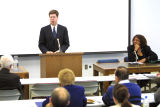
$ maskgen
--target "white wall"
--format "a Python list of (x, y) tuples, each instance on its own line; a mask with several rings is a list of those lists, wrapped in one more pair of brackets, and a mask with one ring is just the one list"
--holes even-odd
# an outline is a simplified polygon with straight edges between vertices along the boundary
[[(97, 60), (100, 59), (110, 59), (117, 58), (122, 62), (123, 62), (123, 58), (128, 55), (125, 53), (117, 53), (115, 54), (99, 54), (87, 55), (83, 55), (82, 58), (82, 76), (92, 76), (93, 74), (93, 64), (96, 63)], [(38, 56), (34, 56), (32, 57), (19, 57), (19, 64), (20, 66), (24, 66), (25, 68), (29, 73), (29, 78), (40, 78), (40, 57)], [(88, 69), (85, 69), (85, 65), (88, 65)]]
[[(160, 8), (159, 3), (160, 5), (160, 0), (131, 0), (132, 4), (132, 20), (131, 25), (132, 23), (131, 29), (132, 37), (136, 34), (138, 33), (143, 34), (146, 36), (147, 36), (148, 44), (152, 46), (150, 47), (160, 55), (159, 40), (160, 32), (159, 27), (160, 29), (160, 20), (159, 22), (160, 16)], [(128, 56), (127, 55), (126, 53), (120, 53), (118, 54), (103, 54), (87, 55), (83, 55), (82, 64), (83, 64), (82, 68), (83, 72), (82, 70), (83, 77), (84, 76), (92, 75), (93, 69), (92, 65), (98, 60), (96, 59), (111, 58), (117, 58), (121, 60), (119, 61), (123, 61), (124, 56)], [(40, 61), (38, 56), (36, 57), (21, 57), (20, 60), (20, 65), (24, 66), (30, 73), (30, 78), (39, 78), (40, 76)], [(92, 66), (91, 67), (90, 69), (89, 67), (86, 71), (84, 65)], [(156, 43), (156, 45), (155, 46), (151, 45), (153, 44)], [(126, 47), (127, 49), (127, 46)]]
[(132, 39), (135, 34), (141, 34), (145, 36), (147, 40), (148, 44), (154, 52), (156, 52), (160, 58), (160, 41), (159, 43), (160, 35), (160, 0), (131, 0), (132, 5), (131, 18), (131, 32)]
[[(128, 0), (1, 0), (0, 5), (0, 11), (1, 15), (0, 20), (0, 33), (3, 38), (0, 42), (0, 51), (1, 51), (0, 55), (8, 53), (11, 54), (39, 54), (40, 52), (38, 45), (39, 36), (41, 27), (43, 27), (49, 24), (49, 18), (48, 14), (51, 9), (55, 9), (59, 11), (58, 23), (63, 25), (67, 27), (69, 35), (70, 42), (70, 46), (67, 52), (87, 52), (110, 51), (126, 51), (126, 46), (128, 42)], [(119, 48), (115, 45), (111, 46), (113, 47), (106, 46), (111, 44), (113, 40), (115, 43), (119, 44)], [(8, 44), (9, 45), (5, 45), (7, 40)]]

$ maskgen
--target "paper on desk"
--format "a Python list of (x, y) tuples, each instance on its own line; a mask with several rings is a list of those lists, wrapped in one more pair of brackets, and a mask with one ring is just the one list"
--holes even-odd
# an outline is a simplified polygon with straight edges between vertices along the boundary
[(141, 62), (127, 62), (130, 64), (144, 64)]

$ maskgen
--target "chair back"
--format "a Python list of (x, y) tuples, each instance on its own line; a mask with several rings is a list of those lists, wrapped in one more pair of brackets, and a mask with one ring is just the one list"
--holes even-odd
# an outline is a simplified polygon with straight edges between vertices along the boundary
[(18, 100), (21, 95), (18, 89), (14, 89), (12, 90), (0, 90), (0, 101), (11, 100)]
[(125, 58), (124, 56), (124, 62), (129, 62), (128, 57), (127, 55)]
[(56, 84), (34, 84), (32, 87), (30, 92), (30, 96), (31, 98), (36, 97), (36, 98), (39, 97), (45, 97), (50, 96), (53, 90), (54, 89), (60, 86), (59, 85), (58, 83)]
[(117, 59), (101, 59), (97, 60), (97, 63), (118, 63), (120, 61)]
[(98, 92), (99, 90), (99, 86), (97, 81), (86, 81), (84, 82), (75, 82), (75, 85), (83, 86), (85, 90), (85, 95), (92, 95)]

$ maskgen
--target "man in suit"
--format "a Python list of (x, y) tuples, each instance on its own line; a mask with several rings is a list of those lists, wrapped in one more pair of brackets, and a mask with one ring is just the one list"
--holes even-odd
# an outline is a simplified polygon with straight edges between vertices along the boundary
[(49, 13), (50, 23), (51, 24), (41, 28), (39, 39), (39, 49), (40, 49), (42, 53), (51, 54), (49, 53), (61, 52), (65, 52), (68, 48), (70, 44), (69, 43), (68, 31), (66, 27), (59, 24), (57, 24), (58, 18), (59, 13), (58, 12), (57, 10), (51, 10)]
[(22, 90), (20, 81), (20, 77), (17, 75), (13, 73), (10, 73), (10, 71), (12, 67), (14, 61), (11, 55), (3, 55), (5, 56), (1, 56), (0, 62), (1, 62), (0, 79), (0, 90), (5, 90), (18, 89), (22, 95)]

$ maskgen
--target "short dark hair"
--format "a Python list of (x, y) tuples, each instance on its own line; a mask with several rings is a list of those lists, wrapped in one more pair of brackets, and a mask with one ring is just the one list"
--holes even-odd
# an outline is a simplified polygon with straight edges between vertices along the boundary
[(49, 13), (49, 17), (51, 14), (56, 14), (57, 18), (59, 16), (59, 12), (58, 11), (53, 9), (53, 11), (52, 9)]
[(129, 73), (127, 68), (123, 66), (119, 66), (116, 70), (115, 75), (116, 76), (120, 79), (118, 80), (124, 80), (129, 78)]
[(137, 36), (136, 34), (132, 40), (132, 43), (136, 37), (137, 38), (140, 40), (140, 46), (143, 47), (147, 45), (147, 41), (145, 37), (143, 35), (139, 34), (137, 34)]
[(51, 96), (51, 101), (54, 107), (67, 107), (68, 103), (70, 100), (70, 95), (66, 89), (62, 87), (57, 87), (59, 88), (54, 89)]

